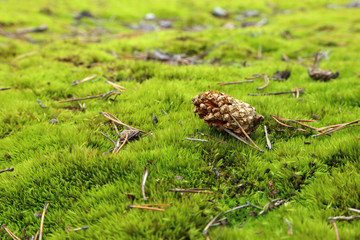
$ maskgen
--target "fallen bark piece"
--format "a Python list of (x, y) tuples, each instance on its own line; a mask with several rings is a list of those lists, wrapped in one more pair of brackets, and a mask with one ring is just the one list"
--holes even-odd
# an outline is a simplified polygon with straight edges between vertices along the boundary
[(336, 79), (339, 75), (339, 71), (338, 71), (335, 73), (331, 72), (331, 71), (318, 68), (308, 68), (308, 73), (311, 78), (315, 80), (325, 81), (325, 82), (330, 80), (332, 79)]
[(281, 81), (286, 80), (291, 76), (291, 72), (287, 70), (283, 70), (285, 71), (276, 71), (273, 76), (272, 79), (276, 81)]

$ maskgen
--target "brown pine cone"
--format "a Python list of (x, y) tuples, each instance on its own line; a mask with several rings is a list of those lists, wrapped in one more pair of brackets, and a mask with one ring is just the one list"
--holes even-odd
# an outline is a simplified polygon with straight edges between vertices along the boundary
[(230, 130), (234, 131), (236, 134), (243, 135), (241, 130), (237, 124), (230, 115), (230, 114), (236, 119), (247, 134), (255, 131), (259, 125), (265, 118), (261, 115), (257, 115), (255, 109), (251, 105), (219, 92), (214, 92), (210, 89), (208, 92), (199, 94), (192, 99), (192, 102), (195, 106), (194, 113), (198, 113), (199, 117), (205, 121), (211, 127), (216, 127), (220, 130), (222, 130), (221, 126)]
[(315, 80), (326, 81), (328, 81), (332, 79), (336, 79), (339, 75), (339, 71), (338, 71), (335, 73), (331, 72), (331, 71), (318, 68), (308, 68), (308, 73), (311, 78)]

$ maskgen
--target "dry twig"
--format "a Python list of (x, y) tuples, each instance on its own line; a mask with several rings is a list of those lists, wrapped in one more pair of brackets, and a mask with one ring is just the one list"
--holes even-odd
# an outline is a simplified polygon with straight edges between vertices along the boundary
[(126, 127), (130, 129), (137, 130), (140, 132), (145, 133), (146, 133), (145, 131), (131, 127), (131, 126), (126, 124), (122, 122), (118, 119), (112, 115), (108, 113), (104, 112), (100, 112), (103, 116), (107, 118), (113, 122), (118, 124), (124, 127)]
[(348, 210), (358, 213), (360, 213), (360, 210), (352, 208), (348, 208)]
[(12, 89), (10, 87), (6, 87), (4, 88), (0, 88), (0, 92), (1, 91)]
[(222, 213), (220, 213), (217, 215), (207, 224), (202, 233), (203, 235), (207, 235), (207, 234), (209, 230), (209, 229), (213, 223), (217, 220), (218, 217), (222, 215)]
[(75, 86), (79, 84), (90, 80), (95, 78), (96, 77), (98, 76), (95, 74), (93, 75), (92, 75), (83, 79), (84, 80), (79, 80), (73, 81), (72, 86)]
[(245, 80), (247, 81), (242, 81), (232, 82), (222, 83), (218, 83), (219, 86), (230, 85), (235, 84), (250, 83), (255, 82), (252, 80)]
[(39, 52), (39, 50), (36, 50), (29, 52), (21, 55), (15, 58), (11, 61), (11, 64), (13, 64), (18, 61), (22, 59), (33, 55)]
[(233, 137), (237, 139), (250, 147), (255, 149), (259, 151), (260, 150), (255, 147), (251, 145), (243, 138), (234, 133), (230, 130), (223, 127), (222, 128), (223, 130)]
[(147, 201), (147, 199), (145, 195), (145, 185), (148, 174), (148, 170), (146, 166), (144, 169), (144, 171), (142, 179), (142, 192), (144, 201)]
[[(259, 96), (272, 95), (276, 95), (291, 94), (296, 93), (296, 91), (284, 91), (282, 92), (263, 93), (257, 93), (259, 94), (253, 93), (248, 93), (249, 96)], [(304, 93), (305, 91), (305, 89), (301, 88), (299, 88), (299, 93)]]
[(110, 81), (106, 80), (105, 82), (109, 84), (115, 88), (117, 90), (121, 92), (121, 91), (126, 90), (126, 88), (114, 83)]
[(267, 212), (275, 207), (277, 207), (283, 204), (284, 202), (282, 198), (279, 198), (275, 199), (271, 201), (264, 206), (262, 211), (258, 214), (261, 215)]
[(257, 149), (258, 151), (263, 152), (264, 152), (263, 150), (258, 147), (255, 143), (249, 136), (245, 131), (240, 124), (233, 115), (229, 112), (229, 114), (231, 117), (236, 123), (241, 130), (242, 132), (250, 141)]
[(46, 211), (49, 205), (49, 203), (46, 203), (43, 210), (42, 214), (41, 219), (40, 227), (39, 240), (42, 240), (43, 234), (43, 228), (45, 216)]
[(271, 144), (268, 134), (266, 125), (264, 125), (265, 136), (266, 138), (267, 146), (266, 146), (270, 151), (271, 147)]
[(169, 189), (169, 191), (174, 192), (180, 192), (195, 193), (211, 194), (213, 194), (213, 192), (209, 191), (205, 191), (203, 190), (208, 190), (208, 188), (191, 189), (179, 189), (175, 188), (177, 189)]
[(290, 222), (286, 217), (285, 220), (288, 226), (288, 235), (293, 235), (293, 232), (292, 227)]
[(340, 240), (338, 229), (335, 221), (331, 221), (332, 224), (335, 230), (336, 236), (336, 240)]
[(159, 211), (163, 212), (166, 210), (162, 209), (153, 207), (150, 206), (156, 206), (160, 207), (165, 206), (169, 206), (166, 204), (153, 204), (151, 205), (129, 205), (126, 207), (131, 208), (145, 209), (148, 210)]
[(19, 238), (7, 228), (5, 224), (2, 224), (1, 226), (9, 235), (13, 240), (22, 240)]
[(5, 168), (7, 169), (0, 170), (0, 173), (6, 172), (10, 172), (14, 171), (14, 168), (12, 167), (8, 167), (10, 168)]
[(248, 202), (247, 204), (235, 207), (236, 208), (231, 209), (224, 213), (224, 215), (235, 210), (240, 209), (251, 206)]
[(328, 220), (341, 221), (347, 221), (360, 220), (360, 216), (356, 215), (351, 215), (353, 216), (343, 216), (329, 217)]
[(198, 131), (198, 135), (199, 134), (203, 136), (206, 136), (214, 140), (229, 146), (233, 148), (234, 148), (234, 146), (228, 143), (227, 143), (224, 141), (208, 134), (203, 133)]
[(204, 142), (208, 142), (208, 140), (201, 139), (191, 138), (183, 138), (186, 140), (195, 141)]
[(83, 227), (72, 229), (68, 229), (67, 232), (72, 232), (70, 231), (75, 232), (77, 231), (89, 229), (89, 226), (85, 226)]

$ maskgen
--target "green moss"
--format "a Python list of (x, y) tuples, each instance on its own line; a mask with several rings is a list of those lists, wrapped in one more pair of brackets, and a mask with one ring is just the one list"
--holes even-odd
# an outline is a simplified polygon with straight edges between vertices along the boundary
[[(275, 1), (276, 8), (272, 8), (263, 1), (219, 1), (215, 4), (233, 13), (229, 19), (213, 18), (210, 13), (215, 6), (213, 1), (171, 1), (154, 0), (151, 4), (140, 1), (71, 1), (51, 2), (39, 0), (34, 1), (2, 1), (0, 29), (11, 34), (18, 29), (47, 24), (48, 32), (27, 34), (28, 38), (14, 39), (0, 34), (0, 87), (11, 87), (10, 91), (0, 91), (0, 170), (13, 166), (15, 171), (0, 174), (0, 221), (21, 238), (24, 228), (30, 234), (35, 234), (41, 222), (33, 214), (41, 211), (46, 201), (50, 203), (44, 225), (45, 239), (201, 239), (203, 227), (218, 213), (246, 203), (246, 199), (260, 206), (277, 197), (289, 199), (289, 204), (259, 216), (250, 216), (250, 211), (260, 212), (255, 207), (229, 213), (227, 226), (210, 228), (210, 238), (229, 239), (327, 239), (335, 237), (335, 232), (327, 217), (352, 214), (347, 208), (359, 208), (359, 127), (351, 127), (327, 136), (312, 138), (307, 134), (287, 129), (283, 134), (274, 130), (279, 127), (268, 114), (294, 119), (311, 119), (315, 113), (321, 122), (310, 123), (316, 127), (352, 121), (360, 116), (359, 79), (356, 75), (359, 58), (359, 20), (355, 18), (357, 9), (331, 9), (324, 7), (329, 1)], [(209, 89), (219, 90), (250, 104), (265, 118), (273, 148), (260, 153), (209, 127), (192, 112), (191, 98)], [(102, 136), (101, 131), (115, 138), (113, 126), (101, 115), (100, 111), (112, 113), (125, 123), (147, 131), (152, 131), (153, 135), (129, 143), (116, 155), (103, 153), (113, 144)], [(307, 89), (299, 100), (290, 95), (252, 97), (247, 95), (263, 84), (263, 80), (257, 79), (249, 84), (218, 86), (220, 82), (241, 81), (255, 73), (264, 73), (271, 77), (276, 70), (291, 69), (291, 77), (283, 82), (272, 81), (263, 92), (287, 91), (299, 87)], [(329, 82), (316, 82), (309, 78), (305, 67), (296, 62), (296, 58), (312, 59), (315, 52), (321, 50), (331, 50), (330, 59), (322, 61), (320, 67), (340, 72), (340, 77)], [(130, 58), (134, 51), (145, 53), (156, 48), (175, 54), (183, 53), (190, 57), (199, 56), (202, 64), (179, 66)], [(123, 25), (136, 24), (149, 12), (153, 12), (160, 19), (174, 19), (174, 29), (140, 33)], [(225, 29), (221, 27), (230, 22), (241, 25), (233, 16), (247, 9), (256, 9), (269, 20), (263, 27)], [(108, 78), (127, 88), (115, 101), (96, 99), (84, 101), (86, 110), (81, 110), (77, 102), (57, 103), (63, 99), (103, 94), (114, 89), (104, 82)], [(126, 208), (130, 204), (142, 204), (141, 179), (145, 165), (150, 172), (145, 186), (149, 203), (171, 203), (164, 213)], [(359, 239), (360, 235), (356, 230), (360, 226), (358, 222), (337, 222), (341, 239)], [(233, 144), (233, 148), (209, 139), (209, 143), (187, 142), (183, 137), (197, 136), (197, 129)], [(179, 194), (167, 191), (172, 188), (202, 188), (209, 187), (214, 194)], [(83, 19), (78, 25), (74, 25), (73, 15), (82, 10), (90, 10), (97, 19)], [(263, 150), (266, 143), (262, 126), (251, 136)], [(72, 82), (94, 74), (97, 78), (72, 87)], [(73, 228), (89, 226), (89, 230), (65, 233), (68, 224)], [(294, 235), (289, 237), (284, 217), (292, 223)], [(38, 51), (32, 55), (13, 62), (15, 58), (31, 51)], [(295, 61), (289, 63), (281, 60), (283, 53)], [(205, 31), (189, 31), (196, 26), (205, 26)], [(8, 239), (6, 232), (0, 229), (0, 239)], [(52, 118), (58, 118), (59, 125), (48, 124)], [(133, 193), (138, 199), (130, 200), (125, 193)], [(151, 115), (157, 116), (159, 122), (153, 125)], [(291, 10), (288, 14), (274, 14), (282, 10)], [(46, 109), (40, 108), (36, 100), (41, 100)], [(258, 58), (259, 45), (262, 49), (262, 59)], [(219, 170), (220, 178), (213, 170), (214, 166)], [(260, 17), (245, 21), (259, 21)]]

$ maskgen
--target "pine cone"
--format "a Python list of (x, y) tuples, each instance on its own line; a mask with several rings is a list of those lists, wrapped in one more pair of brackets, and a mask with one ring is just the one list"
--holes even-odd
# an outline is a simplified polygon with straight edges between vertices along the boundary
[(237, 124), (233, 119), (231, 115), (236, 119), (247, 134), (255, 131), (259, 125), (265, 118), (261, 115), (257, 115), (255, 109), (251, 105), (219, 92), (214, 92), (210, 89), (208, 92), (199, 94), (192, 99), (192, 103), (197, 107), (193, 111), (198, 114), (200, 118), (207, 122), (210, 127), (216, 127), (220, 130), (222, 130), (221, 126), (230, 130), (234, 131), (236, 134), (243, 135), (242, 131)]
[(326, 81), (328, 81), (332, 79), (336, 79), (339, 75), (339, 71), (338, 71), (335, 73), (331, 72), (331, 71), (318, 68), (308, 68), (308, 73), (311, 78), (315, 80)]

